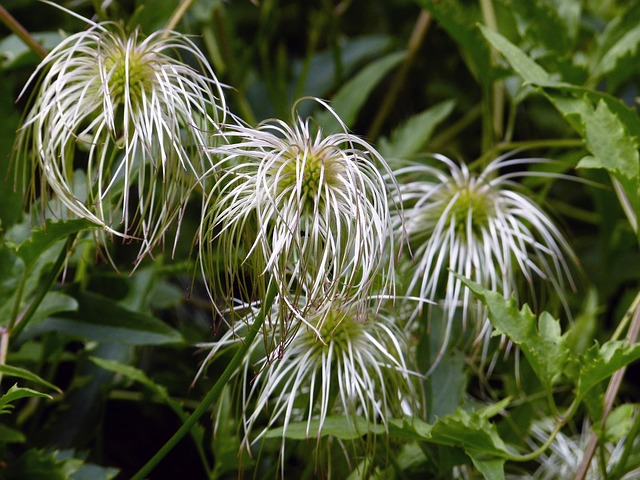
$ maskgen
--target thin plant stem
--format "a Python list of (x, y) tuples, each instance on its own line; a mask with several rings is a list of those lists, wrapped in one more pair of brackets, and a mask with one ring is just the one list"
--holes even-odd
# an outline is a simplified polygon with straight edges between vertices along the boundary
[[(626, 371), (626, 367), (624, 367), (615, 372), (610, 381), (605, 394), (601, 424), (604, 425), (611, 410)], [(587, 446), (584, 451), (582, 460), (575, 474), (574, 480), (584, 480), (591, 465), (591, 461), (595, 452), (598, 442), (598, 434), (592, 430)], [(628, 331), (626, 339), (631, 344), (635, 343), (640, 332), (640, 306), (635, 300), (633, 304), (635, 308), (632, 321)]]
[[(501, 82), (497, 81), (493, 83), (491, 91), (492, 93), (492, 104), (491, 118), (492, 122), (491, 127), (492, 135), (492, 139), (498, 139), (502, 137), (503, 133), (504, 111), (505, 95), (504, 86)], [(491, 31), (498, 31), (497, 22), (494, 8), (492, 0), (480, 0), (480, 4), (484, 22)], [(498, 59), (498, 54), (495, 48), (491, 45), (490, 49), (491, 65), (496, 66)]]
[(178, 6), (170, 18), (165, 27), (165, 32), (174, 31), (181, 19), (182, 19), (193, 2), (193, 0), (183, 0)]
[(15, 34), (37, 55), (43, 60), (48, 54), (47, 50), (10, 14), (1, 4), (0, 6), (0, 20)]
[(143, 480), (194, 426), (198, 420), (218, 398), (220, 394), (240, 365), (247, 354), (251, 346), (263, 324), (265, 318), (270, 310), (276, 295), (277, 290), (275, 282), (270, 282), (266, 297), (261, 309), (250, 328), (248, 334), (244, 339), (241, 346), (236, 352), (231, 360), (214, 385), (197, 407), (176, 432), (146, 464), (133, 476), (131, 480)]
[[(3, 327), (0, 327), (0, 365), (5, 365), (8, 352), (9, 343), (10, 335), (9, 330)], [(1, 383), (3, 376), (2, 372), (0, 370), (0, 383)]]
[(383, 124), (392, 108), (403, 86), (410, 68), (416, 58), (417, 53), (430, 26), (432, 17), (430, 13), (422, 9), (416, 21), (416, 22), (407, 46), (407, 52), (402, 64), (393, 79), (390, 87), (381, 104), (368, 132), (368, 138), (374, 140), (378, 136)]

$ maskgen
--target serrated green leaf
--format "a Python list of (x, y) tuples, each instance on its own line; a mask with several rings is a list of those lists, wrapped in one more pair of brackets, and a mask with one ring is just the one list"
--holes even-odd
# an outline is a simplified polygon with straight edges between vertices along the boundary
[(31, 237), (21, 244), (17, 249), (17, 253), (24, 261), (27, 268), (31, 267), (43, 253), (60, 240), (67, 238), (71, 235), (86, 229), (96, 227), (96, 225), (89, 221), (84, 219), (76, 219), (72, 220), (54, 222), (47, 221), (43, 227), (33, 231)]
[(59, 461), (54, 452), (47, 452), (35, 449), (30, 449), (22, 455), (16, 460), (10, 463), (3, 471), (2, 480), (21, 480), (25, 479), (36, 480), (70, 480), (70, 474), (65, 467), (65, 462)]
[(452, 414), (437, 420), (430, 431), (430, 440), (434, 442), (463, 448), (467, 454), (472, 453), (474, 457), (485, 456), (504, 458), (511, 457), (513, 453), (502, 440), (495, 425), (490, 422), (490, 418), (506, 407), (511, 400), (507, 398), (494, 405), (468, 412), (461, 408)]
[(598, 103), (594, 112), (586, 118), (585, 125), (586, 146), (594, 156), (585, 158), (579, 162), (578, 167), (585, 168), (603, 168), (614, 174), (615, 178), (637, 179), (640, 172), (640, 159), (637, 150), (638, 146), (626, 131), (624, 126), (620, 120), (601, 99)]
[[(404, 59), (406, 53), (403, 51), (389, 54), (375, 61), (368, 65), (341, 88), (332, 99), (332, 107), (348, 128), (353, 127), (359, 112), (371, 92), (386, 75)], [(335, 120), (329, 112), (322, 112), (317, 118), (318, 123), (324, 127), (334, 124)]]
[(11, 407), (10, 403), (23, 398), (33, 397), (34, 398), (47, 398), (51, 399), (51, 396), (28, 388), (22, 388), (17, 386), (15, 383), (7, 392), (7, 393), (0, 397), (0, 414), (7, 413), (9, 412)]
[(571, 353), (561, 334), (559, 323), (546, 312), (542, 313), (537, 324), (535, 316), (526, 304), (519, 311), (517, 303), (514, 299), (507, 300), (499, 293), (487, 290), (479, 285), (460, 276), (461, 281), (480, 299), (487, 308), (489, 313), (489, 319), (497, 334), (504, 334), (519, 346), (539, 379), (546, 387), (550, 388), (559, 380), (565, 366), (569, 361)]
[(0, 372), (5, 375), (24, 379), (46, 387), (54, 390), (59, 393), (63, 393), (61, 389), (47, 381), (30, 371), (25, 369), (13, 366), (4, 364), (0, 364)]
[(509, 0), (505, 4), (513, 13), (517, 21), (519, 32), (533, 44), (542, 46), (547, 50), (554, 52), (562, 57), (572, 50), (580, 19), (581, 8), (579, 0), (565, 0), (558, 2), (550, 0), (531, 0), (527, 1)]
[(35, 336), (50, 331), (56, 331), (70, 335), (100, 342), (113, 342), (131, 345), (155, 345), (171, 343), (179, 343), (183, 341), (182, 337), (179, 332), (173, 329), (155, 317), (126, 309), (111, 299), (91, 292), (80, 292), (74, 296), (78, 303), (78, 311), (61, 317), (50, 317), (38, 324), (31, 326), (25, 331), (24, 335)]
[(595, 345), (590, 348), (580, 359), (581, 363), (577, 385), (577, 398), (583, 398), (594, 386), (613, 375), (616, 371), (626, 366), (632, 362), (640, 358), (640, 344), (629, 344), (625, 341), (608, 341), (601, 346)]
[(448, 117), (453, 111), (455, 104), (454, 100), (446, 100), (412, 117), (395, 129), (391, 134), (390, 138), (381, 138), (380, 143), (379, 150), (383, 157), (388, 158), (406, 158), (419, 152), (422, 147), (429, 141), (436, 127)]

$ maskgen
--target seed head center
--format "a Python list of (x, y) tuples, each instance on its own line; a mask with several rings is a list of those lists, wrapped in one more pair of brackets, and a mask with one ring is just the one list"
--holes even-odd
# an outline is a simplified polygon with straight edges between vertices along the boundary
[(105, 60), (105, 66), (109, 75), (108, 84), (109, 90), (115, 103), (122, 104), (128, 95), (134, 108), (138, 107), (143, 94), (149, 94), (154, 85), (149, 80), (153, 78), (153, 66), (147, 54), (134, 49), (129, 52), (128, 59), (123, 50), (117, 50), (109, 53)]

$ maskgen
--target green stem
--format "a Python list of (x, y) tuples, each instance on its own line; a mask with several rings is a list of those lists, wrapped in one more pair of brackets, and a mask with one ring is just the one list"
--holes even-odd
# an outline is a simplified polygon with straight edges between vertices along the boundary
[(34, 38), (1, 4), (0, 6), (0, 20), (34, 52), (41, 58), (44, 59), (48, 54), (47, 50), (39, 43)]
[(180, 21), (186, 13), (190, 7), (194, 0), (183, 0), (178, 6), (170, 18), (165, 28), (165, 32), (174, 31)]
[[(504, 108), (505, 98), (504, 84), (500, 81), (495, 81), (491, 87), (492, 107), (490, 115), (491, 125), (491, 139), (493, 140), (503, 137)], [(484, 22), (489, 29), (498, 32), (496, 17), (494, 7), (491, 0), (480, 0), (480, 4)], [(490, 50), (491, 64), (495, 67), (498, 62), (498, 54), (495, 48), (491, 45)]]
[[(626, 371), (626, 367), (624, 367), (615, 372), (610, 381), (605, 393), (601, 424), (603, 428), (608, 416), (612, 408)], [(574, 480), (584, 480), (591, 465), (591, 461), (595, 452), (598, 442), (598, 434), (592, 430), (587, 446), (584, 451), (582, 460), (575, 475)], [(635, 308), (633, 315), (633, 319), (627, 333), (626, 340), (631, 344), (636, 343), (640, 330), (640, 305), (634, 300), (633, 305)], [(639, 293), (635, 300), (638, 299)]]
[(425, 10), (421, 10), (408, 43), (407, 48), (407, 52), (402, 64), (394, 77), (391, 85), (380, 106), (367, 135), (370, 140), (375, 140), (379, 134), (382, 127), (398, 96), (405, 81), (411, 66), (416, 58), (418, 50), (429, 28), (431, 21), (431, 14)]
[(532, 452), (525, 455), (515, 455), (508, 457), (510, 460), (518, 462), (526, 462), (531, 461), (537, 458), (549, 448), (560, 431), (573, 416), (581, 402), (576, 398), (569, 407), (564, 415), (559, 418), (554, 429), (551, 433), (548, 438), (539, 448)]
[(202, 415), (207, 411), (220, 394), (240, 365), (247, 354), (258, 332), (261, 328), (265, 318), (273, 305), (277, 290), (275, 282), (270, 282), (269, 288), (264, 302), (249, 331), (242, 344), (216, 382), (212, 388), (197, 407), (176, 432), (150, 460), (133, 476), (131, 480), (143, 480), (157, 465), (177, 444), (191, 429)]

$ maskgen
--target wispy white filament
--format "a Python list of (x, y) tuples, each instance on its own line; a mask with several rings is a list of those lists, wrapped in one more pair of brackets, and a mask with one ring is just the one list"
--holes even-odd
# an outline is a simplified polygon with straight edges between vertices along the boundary
[(211, 264), (212, 257), (222, 262), (229, 277), (226, 285), (240, 284), (244, 281), (236, 272), (241, 261), (259, 269), (253, 280), (263, 275), (276, 281), (282, 306), (305, 323), (306, 309), (317, 311), (318, 305), (327, 305), (336, 297), (355, 302), (367, 297), (373, 285), (388, 293), (393, 291), (394, 275), (392, 222), (388, 197), (389, 188), (382, 174), (390, 174), (385, 160), (366, 142), (347, 132), (326, 135), (309, 120), (297, 117), (292, 125), (276, 120), (261, 123), (256, 129), (240, 125), (227, 128), (228, 141), (213, 151), (223, 158), (215, 169), (220, 173), (219, 181), (206, 199), (200, 235), (200, 257), (204, 275), (210, 280), (212, 290), (226, 287), (216, 285), (220, 263)]
[[(75, 216), (89, 219), (110, 233), (125, 237), (139, 237), (141, 241), (140, 254), (146, 253), (162, 240), (166, 230), (179, 219), (191, 190), (213, 163), (207, 147), (224, 118), (225, 106), (221, 88), (204, 56), (189, 38), (175, 32), (159, 31), (145, 38), (136, 31), (128, 35), (113, 23), (96, 24), (63, 40), (40, 65), (31, 80), (40, 77), (38, 91), (18, 138), (19, 158), (27, 158), (31, 149), (40, 168), (44, 195), (49, 191)], [(74, 172), (77, 168), (86, 171), (86, 185), (74, 184)], [(202, 74), (174, 56), (183, 55), (196, 63)]]
[[(416, 374), (411, 371), (407, 359), (409, 349), (404, 332), (397, 324), (392, 312), (378, 308), (375, 301), (365, 301), (365, 305), (349, 305), (337, 300), (331, 306), (328, 315), (324, 312), (318, 316), (309, 311), (307, 322), (322, 332), (321, 340), (311, 328), (299, 328), (286, 347), (275, 354), (265, 354), (260, 341), (254, 343), (239, 373), (243, 407), (243, 423), (247, 445), (259, 441), (270, 428), (283, 427), (283, 449), (288, 426), (294, 422), (307, 422), (307, 434), (310, 439), (320, 437), (327, 416), (341, 415), (357, 429), (355, 417), (363, 418), (367, 424), (386, 424), (386, 419), (404, 415), (406, 406), (416, 407), (420, 402), (414, 383)], [(237, 322), (217, 342), (200, 346), (211, 349), (205, 364), (224, 348), (242, 338), (244, 330), (251, 327), (254, 315), (247, 315), (244, 321)], [(263, 337), (278, 335), (277, 323), (280, 309), (274, 304), (266, 331), (260, 332)]]
[(433, 300), (441, 303), (448, 325), (447, 332), (451, 333), (451, 324), (456, 314), (460, 314), (464, 323), (470, 318), (478, 322), (481, 329), (486, 316), (480, 302), (474, 301), (455, 273), (471, 279), (492, 290), (501, 292), (505, 297), (517, 296), (519, 279), (523, 278), (532, 290), (535, 277), (548, 282), (564, 304), (564, 291), (567, 283), (573, 287), (569, 264), (576, 260), (570, 246), (559, 230), (538, 205), (524, 194), (522, 187), (512, 181), (513, 177), (526, 176), (529, 172), (501, 173), (501, 170), (544, 161), (540, 159), (511, 159), (507, 157), (498, 158), (479, 173), (470, 172), (465, 164), (459, 164), (441, 155), (435, 155), (434, 159), (446, 169), (422, 164), (411, 164), (395, 172), (402, 183), (401, 194), (405, 215), (404, 225), (414, 253), (415, 265), (408, 287), (409, 292), (426, 300)]

